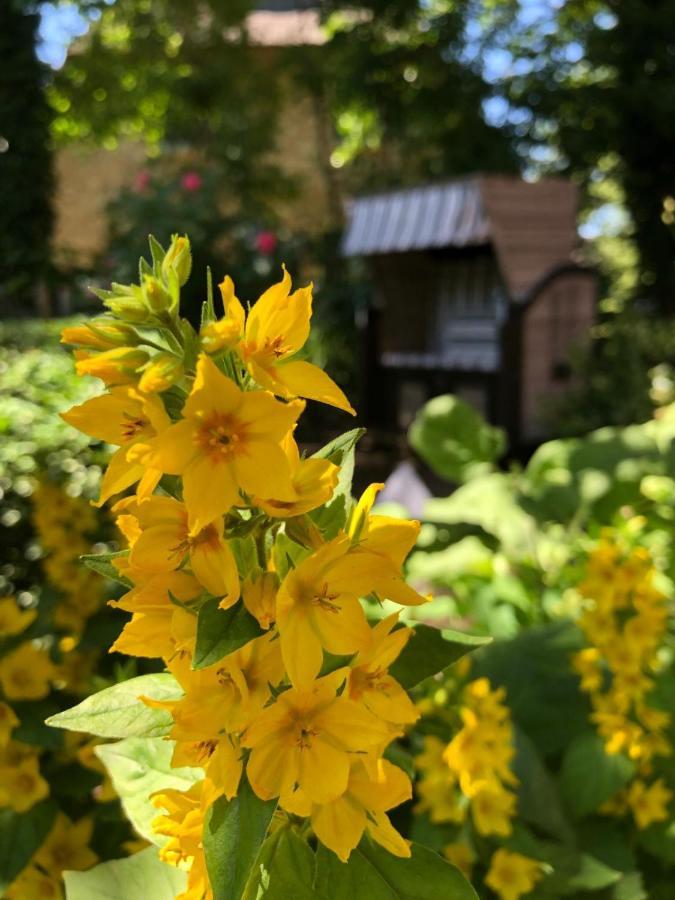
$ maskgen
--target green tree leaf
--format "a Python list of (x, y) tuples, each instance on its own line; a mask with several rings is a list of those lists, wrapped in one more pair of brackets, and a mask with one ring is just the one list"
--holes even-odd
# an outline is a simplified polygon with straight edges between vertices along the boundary
[(172, 900), (186, 888), (187, 876), (184, 871), (164, 863), (159, 859), (156, 848), (147, 848), (127, 858), (103, 863), (85, 872), (68, 871), (64, 873), (66, 892), (66, 900), (102, 900)]
[(480, 414), (469, 404), (457, 397), (449, 394), (436, 397), (428, 402), (417, 414), (408, 432), (408, 438), (411, 446), (438, 475), (452, 482), (462, 482), (470, 478), (489, 473), (496, 461), (504, 452), (506, 445), (505, 434), (501, 429), (488, 425)]
[(240, 602), (226, 610), (219, 609), (219, 598), (211, 598), (202, 605), (198, 613), (196, 645), (193, 660), (193, 669), (200, 669), (211, 665), (264, 633), (256, 619), (248, 613), (244, 604)]
[(203, 837), (207, 868), (215, 900), (240, 900), (266, 836), (277, 802), (260, 800), (253, 792), (245, 778), (241, 783), (237, 796), (231, 800), (221, 797), (212, 805), (206, 816)]
[(442, 671), (468, 653), (491, 642), (491, 638), (468, 635), (449, 629), (442, 630), (421, 624), (415, 627), (413, 634), (398, 658), (390, 668), (390, 673), (405, 689), (410, 689), (427, 678)]
[(560, 780), (563, 797), (569, 809), (575, 816), (582, 817), (597, 810), (600, 805), (606, 801), (627, 784), (635, 772), (635, 766), (628, 758), (621, 754), (609, 754), (605, 751), (603, 739), (594, 732), (589, 731), (576, 736), (566, 749), (562, 762)]
[(188, 790), (203, 774), (201, 769), (188, 767), (172, 768), (171, 761), (174, 748), (174, 742), (159, 738), (129, 738), (116, 743), (100, 745), (94, 751), (104, 764), (111, 778), (113, 786), (122, 803), (125, 813), (138, 833), (150, 842), (161, 846), (167, 839), (153, 832), (152, 822), (160, 813), (150, 800), (151, 794), (166, 789)]
[(57, 812), (56, 804), (50, 799), (33, 806), (28, 812), (18, 813), (8, 808), (0, 809), (0, 891), (3, 893), (29, 861), (32, 856), (42, 844), (50, 831)]
[(138, 697), (144, 696), (160, 701), (180, 699), (183, 692), (173, 676), (166, 672), (140, 676), (114, 685), (87, 698), (76, 706), (50, 717), (46, 723), (54, 727), (83, 732), (106, 738), (159, 737), (169, 733), (173, 720), (168, 710), (152, 708), (143, 703)]

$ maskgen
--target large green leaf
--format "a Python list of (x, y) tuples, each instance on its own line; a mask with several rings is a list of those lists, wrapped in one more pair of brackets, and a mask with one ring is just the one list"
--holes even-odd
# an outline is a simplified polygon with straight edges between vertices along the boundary
[(489, 425), (473, 407), (458, 397), (449, 394), (436, 397), (428, 402), (417, 414), (408, 432), (408, 439), (411, 446), (438, 475), (452, 482), (462, 482), (470, 478), (490, 471), (507, 446), (503, 430)]
[(469, 635), (448, 629), (442, 630), (421, 624), (415, 627), (413, 634), (398, 658), (390, 668), (390, 673), (405, 689), (410, 689), (425, 679), (442, 671), (465, 655), (490, 642), (492, 638)]
[(158, 857), (156, 848), (147, 848), (128, 858), (103, 863), (85, 872), (68, 871), (64, 873), (67, 900), (131, 900), (173, 900), (186, 887), (187, 877), (185, 872), (162, 862)]
[(312, 455), (316, 458), (327, 459), (340, 467), (338, 482), (330, 502), (313, 511), (309, 514), (317, 526), (323, 531), (327, 538), (333, 538), (345, 524), (351, 510), (352, 502), (352, 485), (354, 470), (356, 444), (365, 432), (364, 428), (357, 428), (343, 434), (329, 443)]
[(542, 755), (565, 750), (573, 736), (588, 729), (588, 718), (591, 711), (587, 700), (579, 688), (579, 680), (570, 669), (570, 655), (584, 645), (579, 631), (569, 622), (556, 622), (542, 626), (532, 627), (512, 639), (496, 641), (484, 649), (475, 658), (472, 671), (476, 677), (487, 676), (494, 687), (504, 686), (507, 693), (507, 702), (514, 720), (533, 741)]
[(203, 841), (208, 872), (215, 900), (240, 900), (266, 836), (277, 802), (260, 800), (253, 792), (245, 778), (241, 783), (237, 796), (229, 801), (224, 797), (219, 798), (209, 810), (205, 822)]
[(460, 487), (448, 498), (435, 498), (428, 501), (425, 507), (425, 517), (433, 522), (454, 525), (460, 524), (478, 526), (484, 531), (498, 539), (505, 553), (516, 559), (530, 559), (534, 555), (538, 533), (537, 521), (523, 509), (517, 500), (516, 491), (517, 483), (514, 475), (496, 472), (473, 479)]
[(289, 826), (282, 826), (265, 841), (257, 858), (244, 892), (242, 900), (308, 900), (330, 900), (330, 896), (317, 893), (313, 885), (315, 866), (315, 856), (308, 844), (294, 831)]
[(171, 674), (163, 673), (140, 676), (117, 684), (87, 698), (76, 706), (50, 717), (46, 723), (54, 727), (83, 732), (107, 738), (146, 737), (158, 737), (168, 734), (172, 725), (172, 718), (169, 711), (150, 707), (138, 699), (143, 696), (158, 700), (174, 700), (182, 697), (182, 690)]
[(477, 900), (477, 895), (459, 870), (433, 851), (414, 842), (411, 846), (412, 854), (410, 858), (395, 857), (368, 838), (364, 838), (345, 864), (340, 863), (334, 855), (321, 850), (317, 855), (316, 887), (332, 900), (345, 900), (362, 896), (372, 900)]
[(203, 776), (202, 770), (195, 768), (171, 768), (174, 743), (161, 738), (129, 738), (116, 743), (100, 745), (94, 750), (104, 764), (111, 778), (113, 786), (122, 803), (125, 813), (138, 833), (152, 843), (160, 845), (167, 839), (154, 833), (151, 823), (160, 813), (150, 800), (151, 795), (158, 791), (171, 788), (183, 791), (188, 790), (197, 779)]
[(41, 845), (50, 831), (58, 809), (53, 801), (47, 800), (36, 805), (26, 812), (18, 813), (8, 808), (0, 809), (0, 893), (4, 891), (26, 865), (32, 856)]
[(621, 754), (609, 754), (605, 751), (603, 739), (594, 731), (588, 731), (576, 736), (567, 747), (562, 762), (560, 781), (563, 798), (571, 812), (575, 815), (581, 817), (595, 811), (606, 801), (629, 782), (635, 771), (635, 766), (628, 758)]
[(574, 833), (565, 817), (557, 785), (549, 773), (532, 741), (517, 725), (514, 730), (516, 753), (513, 763), (513, 772), (519, 780), (517, 791), (518, 797), (518, 814), (521, 819), (551, 836), (565, 842), (574, 842)]
[(219, 598), (213, 598), (206, 601), (201, 607), (198, 614), (196, 643), (193, 659), (193, 669), (199, 669), (212, 665), (264, 633), (256, 619), (248, 612), (242, 601), (226, 610), (219, 609)]

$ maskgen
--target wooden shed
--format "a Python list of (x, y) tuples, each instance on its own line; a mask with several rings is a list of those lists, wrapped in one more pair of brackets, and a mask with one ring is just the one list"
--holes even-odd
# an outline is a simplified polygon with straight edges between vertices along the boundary
[(576, 188), (568, 181), (554, 177), (530, 183), (516, 177), (480, 176), (357, 198), (351, 202), (342, 250), (347, 257), (367, 257), (375, 287), (363, 330), (365, 368), (363, 410), (369, 424), (395, 430), (407, 427), (418, 408), (432, 396), (453, 391), (477, 407), (490, 421), (507, 429), (512, 448), (521, 448), (547, 437), (545, 407), (569, 383), (569, 351), (586, 338), (595, 316), (597, 279), (593, 271), (574, 260), (578, 245)]

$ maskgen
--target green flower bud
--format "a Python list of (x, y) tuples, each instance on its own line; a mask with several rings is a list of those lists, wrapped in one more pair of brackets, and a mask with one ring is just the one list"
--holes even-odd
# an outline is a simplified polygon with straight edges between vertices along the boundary
[(191, 272), (192, 260), (189, 238), (185, 236), (173, 235), (171, 244), (162, 262), (162, 276), (168, 283), (169, 279), (169, 274), (172, 270), (177, 277), (179, 286), (183, 286), (187, 281)]
[(159, 314), (171, 310), (173, 305), (171, 294), (164, 284), (157, 278), (150, 276), (146, 276), (143, 284), (142, 293), (145, 305), (154, 314)]

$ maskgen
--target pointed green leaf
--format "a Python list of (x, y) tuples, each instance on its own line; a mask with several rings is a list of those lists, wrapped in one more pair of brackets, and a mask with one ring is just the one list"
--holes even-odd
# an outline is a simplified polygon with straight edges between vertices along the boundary
[(211, 598), (202, 605), (198, 614), (197, 633), (193, 664), (193, 669), (200, 669), (211, 665), (264, 633), (257, 621), (246, 609), (242, 602), (238, 603), (226, 610), (220, 610), (218, 598)]
[(188, 790), (194, 782), (204, 776), (201, 769), (188, 767), (172, 768), (171, 761), (175, 742), (159, 738), (129, 738), (119, 742), (101, 745), (95, 748), (95, 752), (104, 764), (111, 778), (115, 791), (120, 798), (125, 812), (137, 832), (147, 840), (158, 845), (165, 843), (166, 837), (153, 833), (152, 822), (160, 813), (151, 801), (151, 794), (166, 789)]
[(345, 864), (340, 863), (333, 854), (322, 849), (317, 853), (316, 888), (332, 900), (348, 900), (362, 896), (372, 900), (477, 900), (477, 895), (459, 870), (432, 850), (415, 843), (411, 845), (411, 858), (396, 857), (368, 838), (364, 838)]
[(64, 876), (66, 891), (66, 900), (147, 900), (172, 900), (187, 887), (187, 874), (182, 870), (164, 863), (158, 857), (156, 848), (147, 848), (125, 859), (115, 860), (101, 864), (85, 872), (65, 871)]
[[(244, 892), (242, 900), (304, 900), (332, 900), (332, 894), (325, 895), (318, 892), (313, 884), (315, 867), (315, 856), (308, 844), (293, 830), (287, 826), (282, 826), (265, 841), (257, 858)], [(221, 900), (217, 896), (213, 900)]]
[(262, 801), (255, 795), (247, 781), (243, 779), (236, 797), (229, 801), (221, 796), (208, 811), (205, 821), (203, 840), (207, 868), (215, 900), (240, 900), (267, 833), (278, 801)]
[(450, 629), (442, 630), (421, 624), (414, 627), (414, 632), (398, 658), (390, 668), (390, 673), (405, 689), (410, 689), (424, 680), (442, 671), (465, 655), (489, 643), (491, 638), (464, 634)]
[(329, 538), (333, 537), (345, 524), (351, 510), (352, 502), (352, 483), (354, 470), (355, 450), (356, 444), (365, 432), (364, 428), (358, 428), (347, 432), (330, 442), (315, 453), (313, 457), (329, 460), (340, 467), (338, 482), (330, 502), (324, 506), (312, 511), (309, 515), (315, 523), (325, 534)]
[(87, 698), (76, 706), (50, 717), (46, 723), (54, 727), (83, 732), (106, 738), (147, 737), (159, 737), (169, 733), (173, 722), (170, 711), (149, 707), (138, 698), (143, 696), (162, 701), (179, 699), (184, 692), (173, 677), (168, 672), (141, 676), (117, 684)]
[(100, 554), (90, 554), (80, 556), (80, 560), (86, 566), (104, 577), (128, 587), (132, 587), (131, 582), (116, 569), (112, 564), (112, 560), (128, 556), (129, 550), (119, 551), (119, 552)]

